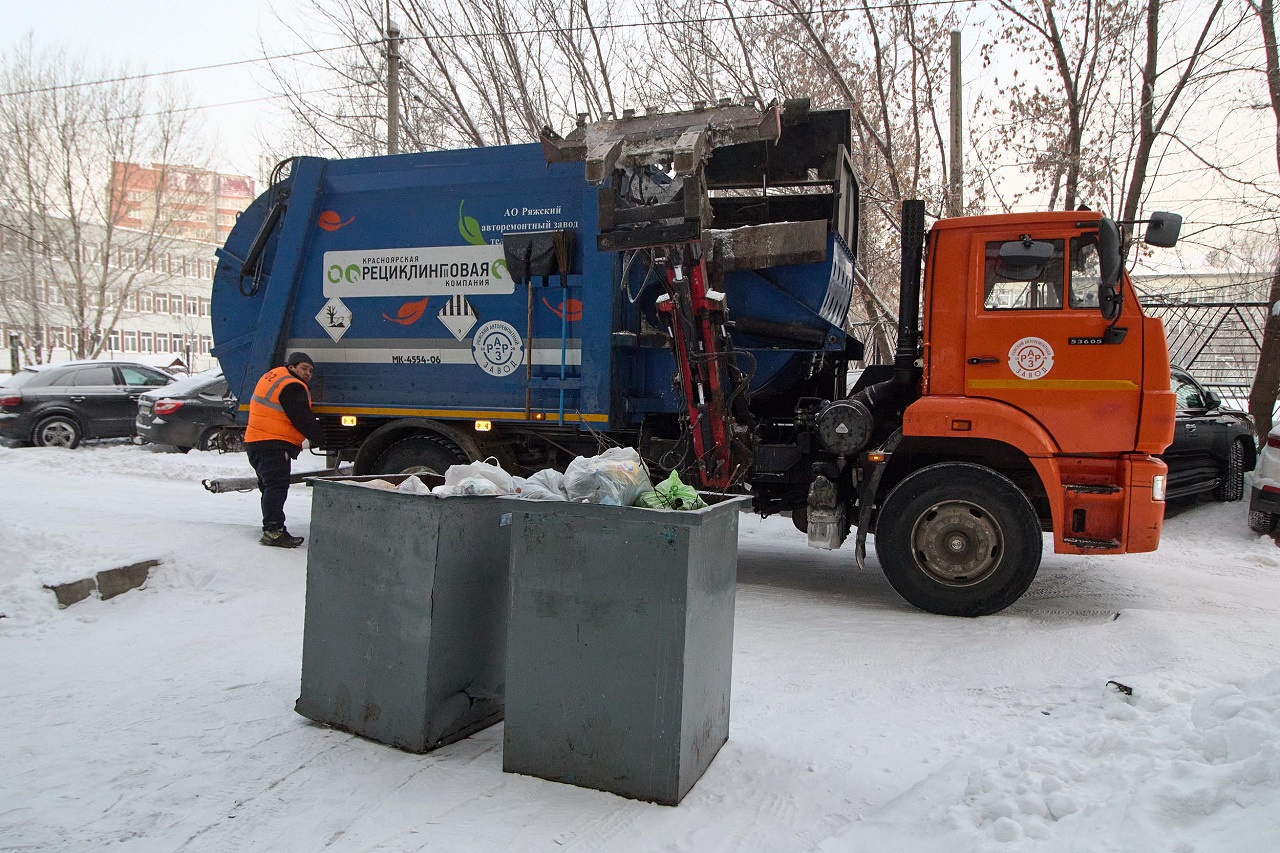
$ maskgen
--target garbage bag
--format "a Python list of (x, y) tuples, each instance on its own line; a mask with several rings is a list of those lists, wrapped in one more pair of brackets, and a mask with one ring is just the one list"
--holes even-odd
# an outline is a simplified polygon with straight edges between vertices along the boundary
[(496, 463), (496, 459), (490, 457), (493, 461), (474, 462), (463, 465), (452, 465), (445, 471), (445, 483), (431, 490), (433, 494), (445, 496), (460, 495), (516, 495), (516, 485), (515, 478)]
[(567, 501), (568, 497), (563, 488), (563, 475), (554, 469), (544, 469), (519, 483), (518, 496), (523, 499), (534, 500), (546, 500)]
[(593, 457), (577, 457), (566, 468), (563, 478), (563, 488), (569, 501), (622, 506), (631, 506), (639, 494), (652, 489), (645, 466), (635, 448), (611, 448), (600, 455)]
[(655, 486), (653, 490), (641, 493), (634, 504), (641, 507), (679, 510), (693, 510), (705, 508), (707, 505), (697, 492), (695, 488), (682, 482), (677, 472), (673, 470), (666, 479)]
[(396, 489), (398, 492), (412, 494), (422, 495), (431, 493), (431, 488), (416, 475), (411, 475), (404, 480)]

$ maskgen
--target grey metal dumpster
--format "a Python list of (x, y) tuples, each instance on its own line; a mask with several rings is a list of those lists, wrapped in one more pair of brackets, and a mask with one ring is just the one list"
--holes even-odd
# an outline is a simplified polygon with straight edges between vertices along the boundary
[(664, 804), (677, 805), (709, 765), (728, 736), (738, 521), (738, 511), (747, 498), (708, 496), (709, 508), (685, 512), (550, 502), (501, 501), (512, 510), (511, 579), (503, 769)]
[[(493, 497), (439, 497), (382, 491), (338, 480), (314, 481), (308, 563), (300, 696), (294, 709), (305, 717), (418, 754), (458, 740), (502, 719), (507, 612), (509, 527), (499, 524), (506, 506)], [(385, 477), (396, 484), (405, 477)]]

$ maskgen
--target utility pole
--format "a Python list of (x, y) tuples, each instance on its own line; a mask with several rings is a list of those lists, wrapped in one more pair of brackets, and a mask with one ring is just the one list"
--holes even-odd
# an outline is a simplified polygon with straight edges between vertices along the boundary
[(390, 20), (390, 10), (388, 2), (387, 13), (387, 67), (388, 71), (387, 92), (387, 154), (398, 154), (399, 69), (399, 41), (400, 31), (397, 25)]
[(950, 48), (951, 73), (950, 90), (950, 184), (948, 196), (948, 215), (954, 217), (963, 215), (963, 157), (962, 134), (963, 115), (961, 53), (961, 30), (952, 30)]

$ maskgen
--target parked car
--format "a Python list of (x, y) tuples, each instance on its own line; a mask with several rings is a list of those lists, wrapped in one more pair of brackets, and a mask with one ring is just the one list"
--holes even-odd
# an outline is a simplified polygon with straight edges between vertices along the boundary
[(1280, 425), (1277, 425), (1270, 433), (1260, 452), (1257, 465), (1253, 473), (1250, 505), (1249, 510), (1249, 526), (1253, 531), (1264, 534), (1273, 534), (1280, 526)]
[(151, 443), (173, 445), (185, 453), (193, 448), (203, 449), (242, 450), (243, 430), (236, 428), (237, 399), (231, 393), (221, 370), (217, 368), (179, 380), (170, 385), (142, 394), (138, 401), (136, 416), (136, 433), (144, 440)]
[(1219, 501), (1237, 501), (1243, 497), (1244, 472), (1253, 470), (1257, 457), (1253, 421), (1245, 412), (1225, 407), (1217, 394), (1205, 388), (1184, 369), (1175, 366), (1172, 370), (1172, 387), (1177, 399), (1176, 425), (1173, 442), (1161, 456), (1168, 467), (1167, 498), (1175, 498), (1204, 493)]
[(144, 391), (169, 384), (174, 378), (166, 372), (138, 363), (107, 360), (95, 360), (23, 368), (0, 383), (0, 437), (21, 444), (75, 448), (84, 440), (133, 436), (138, 398)]

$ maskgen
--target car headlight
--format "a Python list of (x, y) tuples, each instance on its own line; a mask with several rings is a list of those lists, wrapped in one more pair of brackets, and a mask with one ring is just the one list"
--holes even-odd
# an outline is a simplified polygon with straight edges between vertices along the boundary
[(1164, 501), (1166, 493), (1166, 483), (1167, 479), (1166, 475), (1155, 475), (1152, 481), (1152, 494), (1153, 500)]

